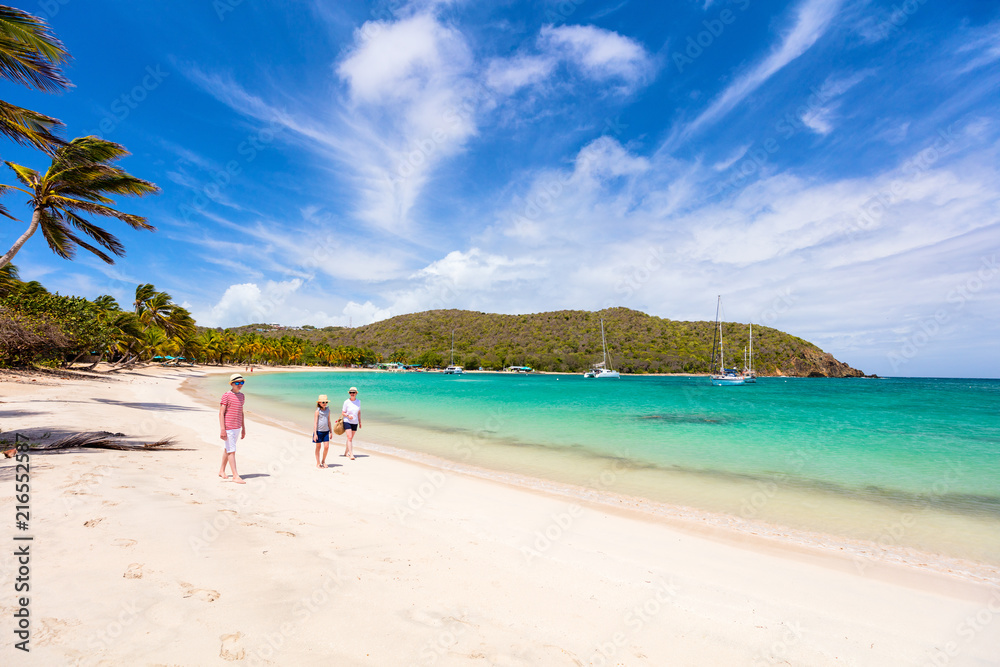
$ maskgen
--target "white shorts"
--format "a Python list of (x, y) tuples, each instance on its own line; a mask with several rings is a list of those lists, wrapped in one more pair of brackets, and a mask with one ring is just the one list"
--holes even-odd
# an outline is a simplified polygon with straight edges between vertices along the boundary
[(242, 427), (237, 429), (227, 429), (226, 432), (225, 448), (227, 453), (235, 452), (237, 442), (240, 438), (242, 431)]

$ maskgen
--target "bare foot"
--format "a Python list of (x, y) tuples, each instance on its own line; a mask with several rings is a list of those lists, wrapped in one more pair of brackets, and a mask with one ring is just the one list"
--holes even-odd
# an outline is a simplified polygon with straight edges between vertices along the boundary
[(218, 475), (218, 476), (224, 480), (226, 480), (227, 479), (227, 475), (224, 475), (226, 474), (220, 472)]
[(352, 454), (351, 454), (347, 457), (351, 460), (355, 460), (355, 456)]
[(234, 477), (232, 481), (238, 484), (245, 484), (246, 482), (242, 478)]
[(316, 466), (317, 468), (321, 469), (325, 467), (325, 466), (320, 463), (317, 463)]

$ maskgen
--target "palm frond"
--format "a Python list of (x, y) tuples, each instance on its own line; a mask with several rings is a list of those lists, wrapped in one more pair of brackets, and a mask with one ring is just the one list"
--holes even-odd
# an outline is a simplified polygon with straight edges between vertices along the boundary
[(24, 11), (7, 6), (0, 6), (0, 75), (21, 84), (45, 91), (56, 92), (68, 88), (71, 84), (61, 71), (58, 65), (69, 60), (69, 53), (44, 21)]
[(40, 211), (40, 227), (44, 237), (53, 253), (64, 259), (72, 259), (75, 254), (75, 245), (71, 233), (59, 215), (47, 210)]
[(7, 161), (4, 163), (14, 172), (17, 179), (26, 187), (33, 188), (38, 184), (39, 176), (38, 172), (32, 169)]
[(77, 199), (71, 199), (59, 197), (53, 197), (63, 203), (62, 207), (68, 209), (77, 209), (85, 211), (89, 213), (111, 217), (122, 221), (136, 229), (155, 230), (155, 228), (147, 222), (146, 218), (137, 215), (125, 213), (104, 205), (85, 201)]
[(83, 164), (103, 164), (116, 161), (131, 154), (122, 145), (93, 136), (75, 138), (59, 150), (54, 157), (54, 163), (63, 164), (69, 166)]
[(57, 119), (0, 100), (0, 133), (19, 144), (33, 147), (48, 152), (64, 144), (63, 140), (54, 133), (57, 128), (65, 127), (63, 123)]
[(70, 211), (64, 212), (65, 218), (75, 227), (88, 235), (117, 256), (121, 257), (125, 255), (125, 251), (124, 247), (114, 235), (100, 227), (97, 226)]

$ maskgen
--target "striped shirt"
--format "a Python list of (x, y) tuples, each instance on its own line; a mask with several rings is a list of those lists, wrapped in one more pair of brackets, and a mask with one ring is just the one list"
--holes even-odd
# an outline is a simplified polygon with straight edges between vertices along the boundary
[(220, 404), (226, 406), (224, 421), (226, 430), (239, 429), (243, 428), (243, 407), (245, 400), (245, 395), (241, 393), (237, 393), (230, 391), (224, 394), (220, 400)]

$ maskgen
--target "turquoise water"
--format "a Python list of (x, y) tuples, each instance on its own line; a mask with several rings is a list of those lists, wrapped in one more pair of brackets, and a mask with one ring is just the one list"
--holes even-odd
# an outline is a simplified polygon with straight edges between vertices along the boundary
[(867, 539), (876, 539), (904, 513), (922, 519), (893, 542), (1000, 563), (1000, 433), (1000, 380), (760, 378), (755, 386), (713, 387), (702, 377), (624, 377), (620, 380), (594, 380), (575, 375), (468, 374), (461, 376), (418, 373), (330, 373), (269, 373), (247, 378), (248, 405), (309, 427), (317, 393), (329, 393), (335, 413), (351, 384), (359, 388), (365, 423), (358, 442), (368, 441), (422, 451), (469, 464), (709, 510)]

